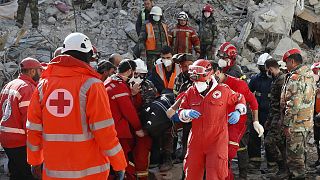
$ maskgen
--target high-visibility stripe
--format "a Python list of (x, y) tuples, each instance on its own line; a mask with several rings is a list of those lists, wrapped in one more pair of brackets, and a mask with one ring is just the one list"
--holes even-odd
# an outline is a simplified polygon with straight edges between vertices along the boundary
[(233, 141), (229, 141), (229, 144), (232, 145), (239, 146), (239, 143)]
[(43, 137), (43, 139), (46, 141), (52, 141), (69, 142), (81, 142), (89, 140), (93, 138), (93, 135), (91, 133), (81, 134), (45, 134), (44, 132)]
[(242, 151), (247, 150), (247, 147), (242, 147), (244, 148), (240, 148), (239, 147), (238, 152)]
[(163, 64), (157, 64), (156, 67), (156, 71), (159, 76), (162, 80), (164, 84), (164, 87), (167, 88), (168, 84), (168, 82), (163, 68)]
[(83, 178), (87, 176), (96, 174), (105, 172), (106, 171), (110, 169), (110, 165), (111, 164), (107, 163), (106, 164), (98, 166), (92, 167), (85, 169), (76, 171), (75, 169), (74, 171), (68, 170), (51, 170), (44, 166), (44, 170), (46, 171), (46, 175), (52, 178)]
[(25, 134), (26, 134), (24, 129), (12, 128), (10, 127), (0, 126), (0, 131), (10, 133)]
[(29, 106), (30, 102), (31, 101), (23, 101), (19, 103), (19, 108)]
[(117, 145), (111, 149), (109, 150), (105, 150), (105, 154), (110, 157), (115, 155), (122, 150), (122, 147), (120, 143), (117, 144), (119, 145)]
[(117, 94), (111, 97), (113, 98), (110, 99), (114, 99), (125, 96), (129, 96), (129, 94), (127, 93), (119, 93), (121, 94)]
[(42, 80), (38, 85), (39, 99), (40, 104), (43, 99), (43, 86), (44, 80)]
[(43, 129), (42, 124), (39, 124), (33, 123), (28, 120), (27, 119), (26, 126), (28, 130), (42, 131)]
[(188, 32), (192, 33), (193, 31), (189, 29), (175, 29), (172, 31), (179, 31), (184, 32)]
[(140, 171), (135, 174), (139, 177), (144, 177), (148, 176), (148, 171)]
[(32, 151), (39, 151), (40, 150), (40, 146), (37, 146), (33, 145), (28, 141), (25, 143), (27, 144), (27, 148), (28, 148)]
[(189, 32), (186, 32), (186, 36), (185, 45), (186, 49), (185, 47), (185, 53), (189, 53)]
[(89, 125), (90, 129), (93, 131), (94, 131), (108, 127), (112, 125), (114, 125), (114, 121), (113, 118), (111, 118), (109, 119), (97, 122), (94, 123)]
[(17, 98), (20, 99), (21, 99), (22, 96), (21, 95), (17, 90), (11, 89), (3, 89), (1, 92), (1, 94), (5, 94), (12, 95)]

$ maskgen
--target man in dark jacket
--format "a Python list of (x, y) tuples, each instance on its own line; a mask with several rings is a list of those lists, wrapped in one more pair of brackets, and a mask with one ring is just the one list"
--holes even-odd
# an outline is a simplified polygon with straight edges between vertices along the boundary
[(145, 23), (146, 20), (150, 20), (150, 18), (149, 14), (153, 6), (154, 5), (153, 0), (144, 0), (144, 6), (140, 12), (138, 16), (138, 19), (137, 19), (135, 27), (136, 27), (136, 31), (138, 36), (140, 35), (141, 29)]

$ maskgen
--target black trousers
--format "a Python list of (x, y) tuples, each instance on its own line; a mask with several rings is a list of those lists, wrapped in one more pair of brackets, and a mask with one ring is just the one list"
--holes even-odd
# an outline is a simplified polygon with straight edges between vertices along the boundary
[(4, 148), (5, 152), (8, 157), (9, 161), (8, 162), (8, 166), (10, 174), (10, 180), (35, 180), (32, 175), (31, 172), (31, 166), (27, 163), (27, 159), (26, 146), (22, 146), (24, 147), (10, 148)]

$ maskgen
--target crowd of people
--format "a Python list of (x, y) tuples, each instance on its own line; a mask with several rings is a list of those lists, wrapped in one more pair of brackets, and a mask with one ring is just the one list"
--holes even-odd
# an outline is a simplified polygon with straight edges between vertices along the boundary
[[(260, 72), (247, 80), (237, 62), (238, 48), (229, 42), (225, 42), (220, 45), (216, 42), (217, 29), (213, 16), (213, 7), (209, 4), (204, 6), (198, 32), (188, 25), (188, 13), (180, 12), (177, 16), (178, 23), (171, 31), (162, 20), (163, 12), (152, 0), (144, 0), (144, 8), (137, 19), (136, 28), (139, 38), (137, 59), (122, 59), (121, 55), (114, 53), (107, 59), (100, 59), (100, 53), (87, 36), (79, 32), (68, 34), (61, 47), (54, 52), (54, 58), (47, 64), (30, 57), (23, 59), (20, 64), (21, 73), (18, 78), (5, 85), (0, 94), (1, 117), (0, 136), (1, 145), (9, 159), (8, 165), (11, 180), (56, 179), (148, 179), (149, 168), (159, 168), (160, 173), (172, 170), (174, 162), (183, 162), (183, 179), (192, 180), (212, 179), (229, 180), (234, 179), (232, 168), (233, 159), (238, 157), (239, 179), (246, 179), (251, 170), (259, 173), (263, 159), (261, 149), (265, 147), (265, 156), (267, 163), (267, 171), (272, 174), (271, 179), (306, 179), (306, 142), (310, 131), (314, 128), (315, 141), (320, 159), (319, 135), (320, 109), (320, 97), (317, 93), (320, 63), (316, 63), (309, 67), (303, 64), (303, 59), (300, 50), (294, 48), (287, 51), (281, 60), (275, 59), (267, 53), (262, 53), (256, 62)], [(177, 153), (177, 132), (182, 132), (181, 143), (181, 154)], [(320, 165), (318, 158), (314, 166)]]

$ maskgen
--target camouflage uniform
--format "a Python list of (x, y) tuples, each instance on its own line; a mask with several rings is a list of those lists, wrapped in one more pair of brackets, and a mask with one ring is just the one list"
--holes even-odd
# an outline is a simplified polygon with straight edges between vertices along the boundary
[(154, 64), (155, 61), (160, 58), (162, 48), (165, 46), (169, 46), (168, 42), (167, 41), (168, 34), (166, 34), (166, 33), (161, 23), (162, 22), (158, 22), (150, 21), (152, 24), (155, 37), (156, 45), (156, 50), (150, 50), (146, 51), (145, 43), (147, 39), (147, 35), (146, 26), (143, 28), (141, 30), (139, 37), (139, 46), (140, 52), (145, 52), (147, 57), (147, 61), (146, 61), (149, 72), (152, 68)]
[(290, 173), (291, 179), (305, 178), (305, 158), (306, 137), (313, 124), (312, 120), (314, 108), (314, 100), (316, 88), (315, 82), (313, 78), (313, 73), (307, 66), (299, 65), (291, 71), (288, 76), (282, 90), (281, 95), (281, 99), (280, 103), (281, 107), (282, 122), (285, 128), (290, 128), (291, 134), (286, 138), (287, 150), (287, 162)]
[(282, 131), (283, 129), (279, 127), (279, 123), (281, 115), (280, 108), (280, 101), (281, 91), (283, 84), (284, 84), (286, 75), (281, 72), (273, 80), (271, 85), (270, 96), (270, 107), (269, 114), (265, 128), (266, 128), (267, 132), (267, 134), (265, 138), (265, 145), (266, 151), (270, 152), (269, 153), (269, 161), (271, 161), (267, 163), (277, 162), (279, 169), (284, 168), (285, 153), (286, 149), (285, 142), (285, 137)]
[(214, 55), (214, 53), (213, 49), (216, 48), (217, 33), (217, 29), (216, 22), (212, 16), (208, 17), (210, 18), (205, 18), (203, 15), (201, 22), (200, 20), (199, 30), (200, 48), (201, 53), (200, 58), (213, 59)]
[(29, 4), (31, 16), (32, 22), (32, 26), (33, 28), (37, 28), (39, 24), (39, 19), (38, 4), (38, 0), (18, 0), (18, 4), (17, 17), (16, 22), (17, 20), (18, 26), (22, 26), (24, 22), (25, 12), (28, 5)]

